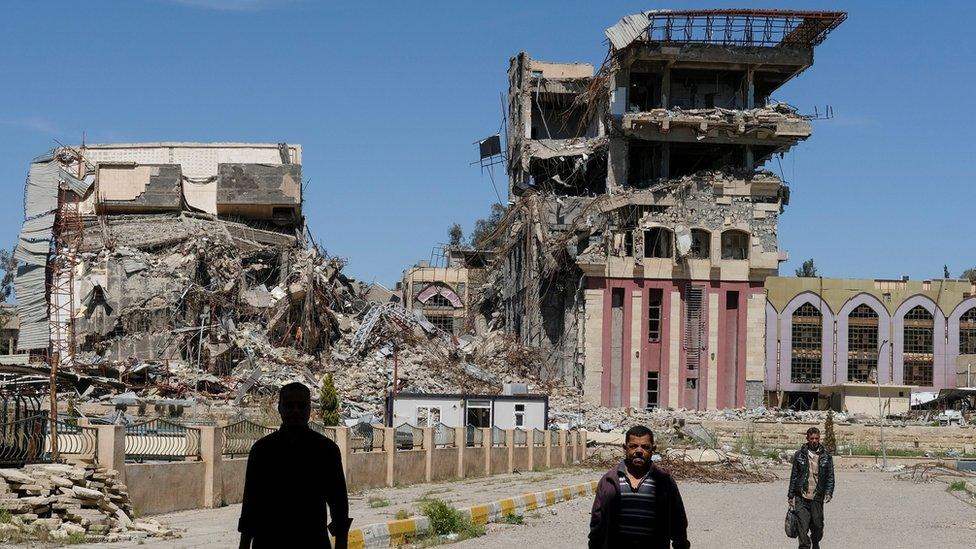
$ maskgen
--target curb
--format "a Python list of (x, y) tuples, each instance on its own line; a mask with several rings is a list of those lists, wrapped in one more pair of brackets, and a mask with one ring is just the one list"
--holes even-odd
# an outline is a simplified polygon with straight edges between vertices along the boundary
[[(573, 499), (595, 494), (598, 480), (585, 483), (507, 498), (492, 502), (459, 509), (463, 513), (475, 524), (484, 524), (498, 521), (510, 513), (523, 513)], [(368, 549), (392, 547), (406, 542), (406, 538), (426, 531), (429, 527), (429, 518), (421, 516), (413, 518), (377, 523), (350, 530), (348, 540), (348, 549)]]

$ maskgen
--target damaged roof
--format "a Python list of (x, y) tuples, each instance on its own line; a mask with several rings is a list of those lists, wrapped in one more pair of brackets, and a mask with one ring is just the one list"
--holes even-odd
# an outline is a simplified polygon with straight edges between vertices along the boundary
[(638, 41), (649, 42), (713, 44), (728, 46), (759, 46), (770, 47), (799, 45), (812, 47), (821, 43), (829, 33), (846, 19), (848, 13), (836, 11), (804, 11), (757, 9), (719, 9), (715, 10), (651, 10), (625, 16), (614, 25), (606, 29), (605, 34), (614, 50), (621, 50)]

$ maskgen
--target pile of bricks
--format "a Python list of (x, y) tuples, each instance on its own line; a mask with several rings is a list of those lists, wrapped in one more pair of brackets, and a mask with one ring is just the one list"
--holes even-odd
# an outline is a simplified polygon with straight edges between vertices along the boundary
[(134, 521), (126, 485), (118, 481), (118, 471), (98, 467), (80, 467), (64, 464), (27, 465), (24, 469), (0, 469), (0, 539), (16, 541), (31, 539), (67, 540), (106, 541), (134, 540), (152, 536), (168, 537), (174, 535), (154, 520)]

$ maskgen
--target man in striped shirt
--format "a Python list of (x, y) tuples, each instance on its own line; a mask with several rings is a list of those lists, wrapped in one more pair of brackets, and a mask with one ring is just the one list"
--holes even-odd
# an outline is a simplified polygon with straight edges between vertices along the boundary
[(673, 549), (687, 549), (691, 546), (687, 538), (687, 519), (679, 491), (673, 479), (665, 472), (652, 464), (651, 459), (654, 450), (653, 433), (647, 427), (638, 425), (630, 429), (625, 436), (624, 449), (626, 459), (602, 478), (598, 486), (591, 516), (591, 527), (589, 537), (589, 549), (631, 548), (668, 549), (673, 545)]

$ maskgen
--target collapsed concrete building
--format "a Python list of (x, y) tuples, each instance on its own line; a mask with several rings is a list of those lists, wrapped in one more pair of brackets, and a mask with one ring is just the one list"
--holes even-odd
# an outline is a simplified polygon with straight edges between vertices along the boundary
[[(58, 360), (65, 367), (146, 383), (151, 375), (161, 384), (217, 385), (236, 368), (255, 368), (274, 347), (291, 346), (297, 354), (319, 355), (338, 335), (338, 314), (350, 307), (343, 290), (342, 261), (325, 257), (309, 242), (302, 214), (301, 146), (285, 144), (197, 143), (147, 143), (62, 147), (32, 161), (26, 189), (24, 227), (14, 256), (22, 263), (16, 279), (20, 328), (18, 349), (31, 352), (38, 361)], [(183, 370), (187, 375), (168, 377)]]
[(787, 257), (777, 242), (777, 220), (789, 201), (789, 186), (762, 165), (811, 135), (810, 118), (771, 97), (783, 84), (813, 65), (813, 48), (847, 17), (845, 13), (768, 10), (713, 10), (709, 11), (650, 11), (625, 17), (605, 31), (610, 45), (606, 61), (595, 73), (591, 65), (542, 62), (522, 52), (510, 60), (507, 141), (510, 210), (503, 225), (505, 239), (492, 281), (497, 291), (484, 299), (504, 310), (505, 325), (520, 341), (543, 349), (542, 375), (575, 383), (587, 402), (608, 407), (709, 409), (760, 405), (764, 398), (766, 300), (763, 283)]

